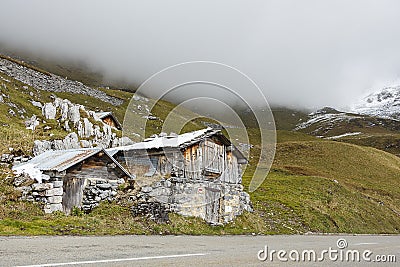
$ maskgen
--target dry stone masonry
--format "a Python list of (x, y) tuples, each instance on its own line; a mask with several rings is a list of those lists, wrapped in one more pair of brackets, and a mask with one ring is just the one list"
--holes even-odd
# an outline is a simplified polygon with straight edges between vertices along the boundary
[[(206, 209), (214, 207), (218, 207), (218, 209), (223, 211), (219, 219), (219, 223), (226, 223), (232, 221), (236, 216), (240, 215), (245, 211), (253, 212), (249, 194), (244, 191), (242, 184), (231, 184), (208, 181), (195, 181), (184, 178), (171, 178), (169, 179), (164, 179), (149, 186), (143, 186), (138, 194), (136, 203), (132, 209), (133, 215), (148, 213), (148, 217), (157, 221), (163, 221), (166, 217), (164, 212), (174, 212), (186, 216), (192, 216), (201, 218), (207, 220)], [(218, 198), (210, 199), (207, 196), (209, 190), (217, 190), (222, 193)]]
[(118, 186), (124, 183), (124, 179), (114, 180), (92, 179), (86, 181), (87, 183), (84, 189), (83, 194), (82, 209), (86, 212), (90, 211), (94, 208), (98, 206), (101, 201), (108, 201), (110, 202), (114, 200), (117, 195)]

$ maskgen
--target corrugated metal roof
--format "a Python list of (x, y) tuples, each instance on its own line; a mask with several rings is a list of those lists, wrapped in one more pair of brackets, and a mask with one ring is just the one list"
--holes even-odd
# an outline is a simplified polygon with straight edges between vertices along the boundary
[(133, 178), (133, 177), (128, 171), (124, 169), (122, 165), (111, 156), (106, 150), (98, 148), (87, 148), (85, 149), (54, 150), (47, 151), (37, 156), (25, 163), (21, 164), (15, 167), (23, 167), (24, 165), (28, 165), (33, 166), (41, 171), (54, 171), (61, 172), (102, 151), (125, 173), (128, 177)]
[(67, 150), (57, 150), (47, 151), (35, 157), (26, 163), (34, 164), (37, 169), (44, 171), (63, 171), (78, 163), (95, 154), (101, 151), (103, 149), (71, 149)]

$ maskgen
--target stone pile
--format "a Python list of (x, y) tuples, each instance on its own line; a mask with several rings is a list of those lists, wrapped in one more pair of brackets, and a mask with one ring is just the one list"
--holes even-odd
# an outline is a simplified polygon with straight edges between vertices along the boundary
[(43, 73), (26, 67), (0, 57), (0, 71), (15, 79), (20, 81), (31, 86), (42, 90), (54, 92), (66, 92), (76, 94), (82, 94), (94, 97), (111, 104), (115, 106), (120, 106), (123, 102), (121, 99), (107, 95), (106, 93), (96, 89), (94, 89), (83, 84), (81, 82), (69, 80), (53, 74), (48, 75)]
[(168, 212), (170, 211), (166, 207), (164, 203), (156, 202), (139, 202), (132, 206), (131, 210), (134, 217), (141, 216), (143, 216), (157, 222), (158, 223), (164, 223), (169, 221)]
[(26, 162), (32, 158), (29, 156), (16, 156), (13, 154), (9, 154), (5, 153), (0, 156), (0, 163), (3, 164), (7, 164), (5, 165), (12, 164), (17, 164), (22, 162)]

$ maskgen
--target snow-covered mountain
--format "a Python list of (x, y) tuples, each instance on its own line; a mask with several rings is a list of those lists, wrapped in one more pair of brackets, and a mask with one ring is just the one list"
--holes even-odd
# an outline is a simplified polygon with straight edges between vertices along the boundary
[(355, 113), (368, 115), (376, 117), (386, 118), (400, 120), (400, 85), (395, 86), (389, 86), (382, 89), (367, 96), (355, 105), (351, 112)]

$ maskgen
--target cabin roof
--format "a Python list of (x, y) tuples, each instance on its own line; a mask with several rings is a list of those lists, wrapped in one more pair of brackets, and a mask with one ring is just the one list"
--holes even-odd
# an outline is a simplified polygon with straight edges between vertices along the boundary
[(178, 135), (158, 137), (145, 139), (144, 141), (130, 145), (107, 149), (108, 153), (113, 156), (120, 151), (145, 150), (157, 149), (172, 148), (176, 148), (180, 149), (188, 147), (199, 142), (208, 137), (217, 136), (222, 143), (227, 146), (231, 146), (234, 148), (232, 150), (236, 157), (240, 159), (244, 159), (247, 164), (247, 160), (243, 154), (231, 143), (229, 139), (224, 136), (220, 130), (208, 127), (208, 128)]
[(37, 156), (25, 163), (15, 166), (22, 169), (24, 165), (29, 166), (35, 166), (35, 168), (44, 171), (53, 171), (62, 172), (92, 156), (102, 152), (114, 162), (128, 177), (132, 178), (131, 174), (124, 169), (121, 164), (114, 159), (106, 150), (98, 148), (88, 148), (84, 149), (79, 149), (57, 150), (53, 150), (47, 151)]
[(122, 129), (122, 125), (118, 120), (113, 113), (109, 111), (110, 112), (95, 112), (95, 116), (100, 119), (103, 119), (109, 116), (114, 120), (116, 125), (117, 125), (117, 129), (121, 130)]

